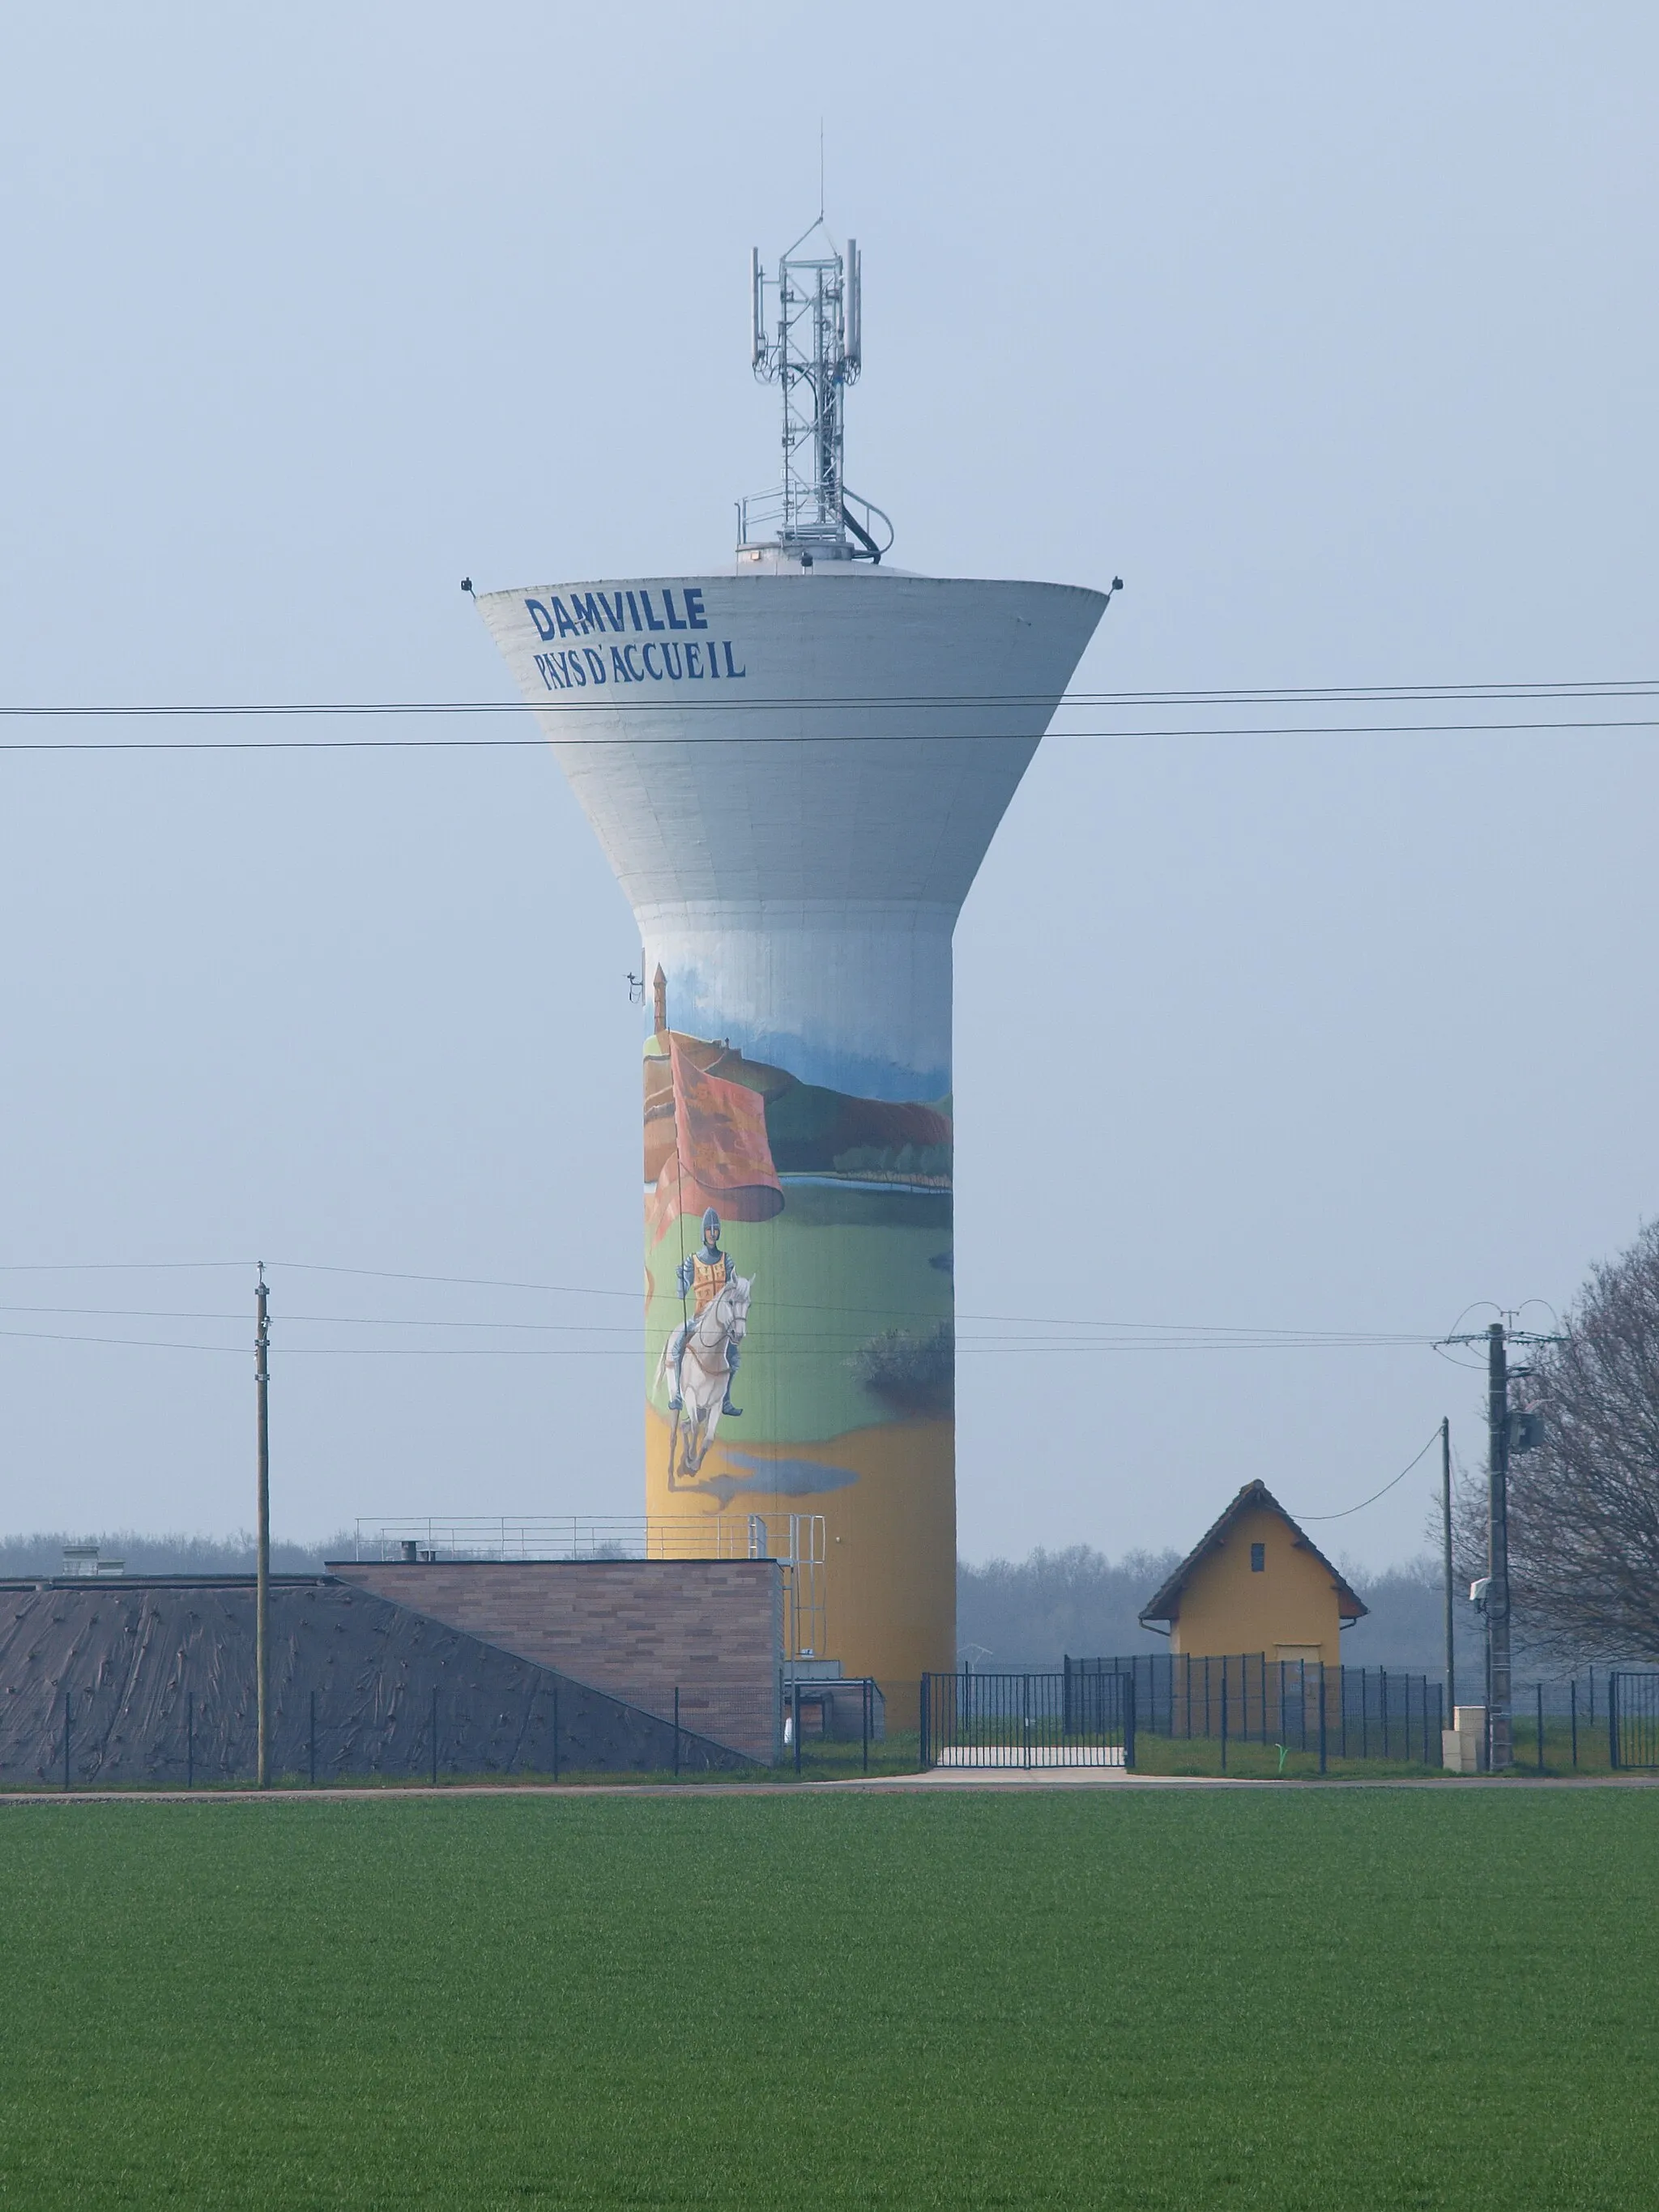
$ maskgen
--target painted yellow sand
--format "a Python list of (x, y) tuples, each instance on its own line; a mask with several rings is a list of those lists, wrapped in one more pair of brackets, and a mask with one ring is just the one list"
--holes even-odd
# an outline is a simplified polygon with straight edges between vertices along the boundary
[[(696, 1477), (668, 1484), (669, 1419), (654, 1407), (647, 1407), (647, 1511), (653, 1518), (787, 1512), (822, 1514), (826, 1529), (824, 1656), (840, 1660), (847, 1674), (873, 1675), (884, 1689), (890, 1726), (915, 1727), (920, 1678), (924, 1671), (951, 1671), (955, 1666), (955, 1558), (954, 1422), (949, 1418), (912, 1419), (866, 1427), (820, 1443), (745, 1446), (725, 1426)], [(784, 1488), (754, 1486), (768, 1462), (778, 1463)], [(814, 1463), (832, 1474), (833, 1487), (809, 1489)]]

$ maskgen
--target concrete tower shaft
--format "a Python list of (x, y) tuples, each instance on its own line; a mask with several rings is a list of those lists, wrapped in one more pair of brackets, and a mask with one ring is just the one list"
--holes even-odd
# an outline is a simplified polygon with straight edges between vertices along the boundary
[(829, 1655), (884, 1680), (903, 1714), (921, 1670), (953, 1667), (955, 1567), (951, 1079), (951, 929), (978, 865), (1106, 604), (1091, 590), (1027, 583), (933, 580), (845, 562), (713, 576), (549, 586), (481, 596), (479, 609), (544, 728), (636, 914), (650, 990), (645, 1067), (648, 1505), (653, 1511), (805, 1510), (823, 1514), (829, 1534)]

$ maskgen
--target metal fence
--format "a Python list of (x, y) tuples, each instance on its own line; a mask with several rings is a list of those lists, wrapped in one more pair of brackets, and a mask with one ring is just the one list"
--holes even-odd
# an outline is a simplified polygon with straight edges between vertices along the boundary
[[(1318, 1662), (1273, 1661), (1258, 1654), (1212, 1657), (1152, 1652), (1121, 1657), (1065, 1659), (1062, 1671), (1072, 1684), (1099, 1675), (1126, 1675), (1133, 1680), (1141, 1732), (1167, 1738), (1219, 1740), (1224, 1765), (1228, 1746), (1249, 1741), (1345, 1760), (1384, 1759), (1440, 1765), (1440, 1730), (1450, 1723), (1442, 1680), (1403, 1670), (1322, 1667)], [(1659, 1674), (1596, 1665), (1575, 1676), (1515, 1682), (1511, 1708), (1514, 1765), (1541, 1773), (1556, 1769), (1659, 1767)], [(1467, 1702), (1479, 1703), (1481, 1686), (1471, 1681)]]
[(1269, 1659), (1260, 1653), (1212, 1656), (1154, 1653), (1117, 1658), (1065, 1659), (1064, 1677), (1073, 1686), (1096, 1679), (1127, 1678), (1134, 1683), (1139, 1726), (1147, 1734), (1182, 1740), (1204, 1739), (1230, 1743), (1253, 1742), (1343, 1759), (1381, 1759), (1439, 1765), (1444, 1714), (1443, 1685), (1425, 1676), (1396, 1670), (1328, 1667), (1319, 1661)]
[[(561, 1679), (540, 1685), (516, 1702), (471, 1694), (466, 1684), (398, 1686), (367, 1698), (301, 1691), (274, 1700), (269, 1770), (282, 1786), (481, 1780), (515, 1777), (553, 1781), (599, 1773), (747, 1774), (777, 1761), (781, 1716), (779, 1695), (699, 1683), (647, 1687), (636, 1702)], [(145, 1728), (84, 1683), (0, 1728), (0, 1790), (46, 1786), (63, 1789), (250, 1787), (257, 1779), (257, 1747), (252, 1684), (217, 1685), (204, 1693), (181, 1689)], [(708, 1732), (713, 1718), (726, 1734), (719, 1738)]]
[[(1583, 1763), (1595, 1765), (1604, 1747), (1610, 1767), (1618, 1765), (1613, 1684), (1621, 1670), (1590, 1666), (1583, 1676), (1514, 1682), (1511, 1703), (1511, 1737), (1514, 1764), (1543, 1774), (1551, 1758), (1559, 1761), (1565, 1739), (1566, 1762), (1575, 1771)], [(1477, 1701), (1481, 1692), (1477, 1686), (1471, 1691), (1470, 1702)]]
[(1135, 1765), (1136, 1686), (1133, 1674), (1073, 1670), (1069, 1666), (1060, 1671), (1011, 1674), (961, 1673), (923, 1675), (921, 1685), (919, 1763), (921, 1768), (1042, 1768)]
[(1616, 1672), (1607, 1676), (1609, 1758), (1613, 1769), (1659, 1769), (1659, 1672)]
[(837, 1678), (796, 1678), (782, 1682), (782, 1746), (785, 1758), (792, 1755), (796, 1772), (802, 1771), (804, 1743), (814, 1735), (822, 1743), (860, 1743), (863, 1771), (869, 1771), (872, 1743), (881, 1743), (885, 1738), (884, 1696), (875, 1677)]

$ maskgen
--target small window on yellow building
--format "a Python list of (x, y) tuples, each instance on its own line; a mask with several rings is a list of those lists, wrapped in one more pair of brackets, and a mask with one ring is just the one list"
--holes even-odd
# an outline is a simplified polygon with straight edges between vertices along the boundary
[(1254, 1542), (1250, 1547), (1250, 1565), (1252, 1572), (1261, 1572), (1265, 1571), (1265, 1542)]

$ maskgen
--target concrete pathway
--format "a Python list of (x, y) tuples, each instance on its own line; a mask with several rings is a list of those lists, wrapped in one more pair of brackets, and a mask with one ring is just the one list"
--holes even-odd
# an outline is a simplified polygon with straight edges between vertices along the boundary
[(1537, 1776), (1300, 1778), (1163, 1776), (1087, 1768), (1039, 1771), (960, 1770), (819, 1781), (680, 1784), (477, 1784), (276, 1788), (263, 1793), (252, 1790), (141, 1790), (0, 1792), (0, 1808), (134, 1804), (218, 1805), (331, 1802), (376, 1802), (506, 1796), (581, 1799), (597, 1796), (707, 1798), (832, 1793), (899, 1794), (973, 1791), (1006, 1794), (1032, 1791), (1284, 1790), (1407, 1790), (1509, 1791), (1659, 1788), (1659, 1773), (1542, 1778)]

